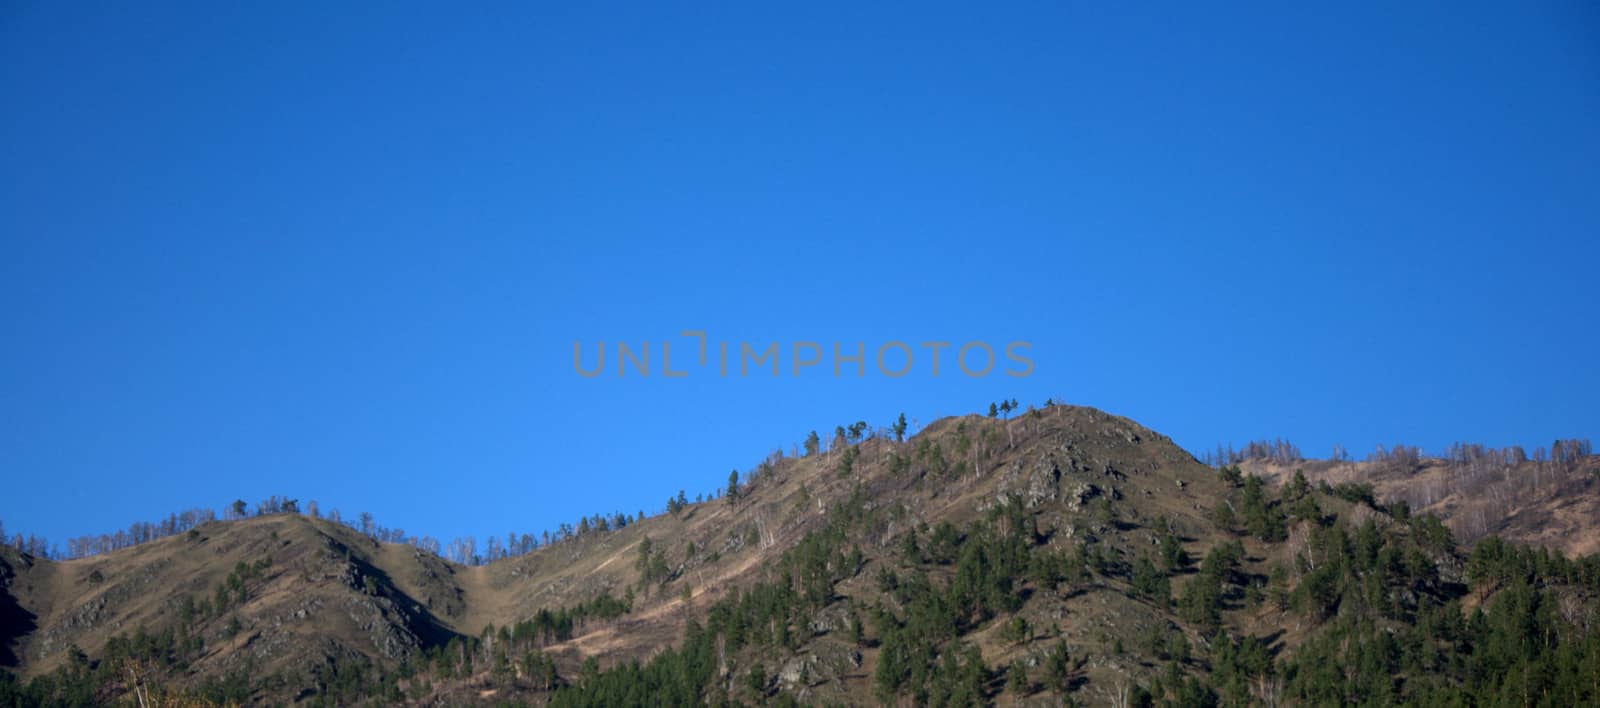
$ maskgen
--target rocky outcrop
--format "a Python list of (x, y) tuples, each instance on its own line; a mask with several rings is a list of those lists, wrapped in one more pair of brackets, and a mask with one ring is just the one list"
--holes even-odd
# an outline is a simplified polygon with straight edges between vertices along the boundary
[(1052, 458), (1042, 458), (1031, 462), (1017, 461), (1008, 465), (1002, 473), (997, 489), (997, 499), (1001, 501), (1011, 498), (1020, 499), (1026, 508), (1032, 509), (1058, 498), (1061, 475), (1061, 471)]

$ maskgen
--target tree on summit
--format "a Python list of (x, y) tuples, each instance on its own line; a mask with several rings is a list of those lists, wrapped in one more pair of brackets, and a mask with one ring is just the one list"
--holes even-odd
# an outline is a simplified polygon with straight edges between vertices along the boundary
[(869, 428), (869, 424), (864, 421), (858, 421), (849, 426), (847, 430), (849, 442), (858, 442), (864, 439), (866, 432)]
[[(676, 497), (669, 497), (667, 503), (667, 510), (670, 514), (675, 516), (679, 514), (688, 504), (685, 492), (680, 489)], [(643, 516), (641, 511), (641, 517)]]
[(893, 426), (893, 431), (897, 442), (903, 442), (905, 433), (907, 429), (907, 421), (904, 413), (902, 412)]
[(740, 491), (739, 484), (739, 474), (736, 469), (731, 471), (728, 480), (727, 493), (727, 497), (730, 504), (734, 503), (738, 499)]

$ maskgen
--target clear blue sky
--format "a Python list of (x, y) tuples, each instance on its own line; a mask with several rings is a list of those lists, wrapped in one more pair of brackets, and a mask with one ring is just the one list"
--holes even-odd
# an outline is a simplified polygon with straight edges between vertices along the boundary
[[(1600, 9), (1589, 1), (1523, 3), (1345, 3), (1305, 11), (1270, 3), (1223, 12), (1186, 3), (1108, 10), (1100, 3), (979, 6), (729, 3), (692, 6), (507, 3), (467, 15), (442, 3), (330, 10), (313, 3), (6, 3), (0, 9), (0, 475), (0, 520), (59, 540), (188, 507), (285, 494), (442, 538), (543, 529), (590, 512), (656, 510), (676, 490), (706, 491), (814, 428), (975, 411), (1000, 398), (1059, 398), (1134, 417), (1192, 448), (1284, 435), (1312, 454), (1402, 441), (1435, 450), (1455, 440), (1539, 445), (1599, 428), (1595, 269), (1600, 231)], [(579, 378), (570, 365), (573, 341), (666, 339), (689, 327), (732, 341), (1031, 340), (1033, 376), (862, 378)]]

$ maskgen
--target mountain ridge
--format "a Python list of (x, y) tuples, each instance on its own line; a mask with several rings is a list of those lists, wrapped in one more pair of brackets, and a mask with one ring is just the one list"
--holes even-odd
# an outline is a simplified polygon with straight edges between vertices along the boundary
[[(1274, 654), (1289, 656), (1315, 633), (1283, 603), (1262, 603), (1331, 514), (1406, 537), (1414, 523), (1329, 486), (1319, 492), (1282, 470), (1273, 471), (1282, 500), (1263, 502), (1263, 484), (1232, 482), (1165, 437), (1129, 419), (1088, 408), (1052, 404), (1004, 419), (971, 415), (939, 419), (903, 442), (882, 433), (854, 435), (804, 456), (769, 458), (731, 494), (480, 565), (460, 565), (406, 544), (382, 543), (339, 523), (289, 512), (206, 524), (181, 534), (87, 558), (48, 562), (7, 548), (0, 556), (5, 604), (14, 608), (4, 636), (24, 680), (93, 673), (124, 645), (150, 644), (161, 650), (143, 671), (177, 690), (238, 701), (352, 699), (368, 692), (338, 687), (384, 675), (384, 700), (421, 704), (562, 698), (551, 688), (601, 686), (602, 671), (643, 664), (693, 648), (694, 629), (775, 588), (801, 588), (806, 609), (771, 626), (773, 647), (730, 651), (717, 660), (714, 683), (723, 697), (867, 703), (902, 684), (883, 664), (900, 660), (893, 627), (911, 621), (916, 587), (963, 587), (969, 553), (978, 552), (977, 568), (1014, 567), (996, 596), (971, 596), (954, 642), (974, 648), (982, 666), (1053, 667), (1054, 641), (1084, 656), (1067, 670), (1075, 699), (1114, 703), (1118, 692), (1159, 680), (1157, 650), (1128, 652), (1134, 637), (1175, 632), (1184, 646), (1207, 647), (1218, 629), (1263, 639)], [(1444, 583), (1461, 581), (1453, 550), (1426, 551)], [(98, 690), (100, 699), (125, 699), (139, 682), (109, 678)], [(1216, 580), (1223, 595), (1191, 599), (1199, 580)], [(1222, 570), (1193, 567), (1187, 558), (1213, 557), (1221, 551)], [(1006, 690), (984, 682), (965, 689), (992, 700)], [(1290, 514), (1291, 496), (1322, 510)], [(742, 690), (734, 666), (762, 680)], [(1026, 689), (1020, 698), (1048, 702), (1052, 692)], [(879, 637), (865, 639), (868, 615)], [(1199, 664), (1183, 663), (1182, 675), (1202, 670)]]

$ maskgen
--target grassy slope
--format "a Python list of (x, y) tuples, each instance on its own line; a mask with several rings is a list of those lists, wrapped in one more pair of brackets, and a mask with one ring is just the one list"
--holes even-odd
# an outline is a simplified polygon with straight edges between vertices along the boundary
[[(866, 570), (838, 585), (839, 600), (821, 614), (819, 629), (795, 655), (761, 657), (771, 668), (803, 663), (808, 678), (796, 693), (814, 699), (868, 700), (876, 649), (857, 649), (838, 638), (838, 612), (882, 601), (873, 579), (879, 566), (895, 566), (898, 536), (911, 526), (970, 522), (1006, 494), (1020, 494), (1053, 545), (1067, 549), (1089, 534), (1133, 558), (1154, 553), (1154, 520), (1170, 519), (1195, 559), (1229, 537), (1206, 519), (1213, 505), (1239, 495), (1169, 439), (1132, 421), (1086, 408), (1058, 406), (1004, 421), (973, 416), (941, 419), (904, 444), (877, 438), (859, 443), (853, 470), (840, 472), (840, 452), (777, 461), (735, 500), (692, 504), (678, 515), (660, 514), (617, 531), (598, 532), (480, 567), (459, 566), (401, 545), (379, 544), (339, 525), (291, 514), (206, 525), (198, 531), (89, 559), (55, 562), (0, 555), (12, 575), (8, 592), (31, 618), (15, 644), (24, 676), (51, 671), (74, 644), (95, 653), (113, 633), (172, 625), (182, 596), (208, 597), (237, 565), (271, 557), (271, 566), (250, 583), (246, 603), (200, 623), (207, 650), (192, 666), (197, 675), (215, 675), (247, 665), (262, 673), (284, 669), (305, 671), (336, 656), (359, 654), (390, 664), (432, 643), (527, 619), (539, 609), (570, 606), (606, 591), (619, 596), (640, 581), (635, 562), (644, 536), (665, 552), (673, 580), (637, 596), (634, 611), (615, 621), (589, 623), (571, 640), (548, 648), (567, 677), (591, 654), (605, 663), (650, 656), (681, 638), (683, 624), (735, 588), (767, 576), (773, 559), (827, 522), (829, 511), (860, 487), (868, 504), (891, 508), (891, 521), (855, 539), (866, 559)], [(989, 666), (1037, 660), (1060, 632), (1087, 661), (1079, 670), (1097, 702), (1128, 676), (1148, 676), (1156, 664), (1137, 652), (1133, 639), (1150, 628), (1184, 627), (1173, 612), (1135, 598), (1119, 580), (1098, 579), (1065, 593), (1033, 593), (1019, 613), (1041, 631), (1030, 643), (1002, 639), (999, 622), (991, 622), (965, 638), (980, 647)], [(1270, 636), (1279, 650), (1290, 650), (1305, 634), (1305, 623), (1265, 607), (1226, 611), (1224, 623), (1236, 632)], [(1262, 578), (1294, 545), (1263, 546), (1245, 538), (1245, 573)], [(889, 461), (937, 443), (950, 469), (942, 474), (921, 461), (895, 473)], [(243, 625), (237, 636), (223, 636), (233, 616)], [(1175, 597), (1193, 572), (1173, 579)], [(1102, 499), (1109, 499), (1116, 520), (1106, 519)], [(1187, 628), (1192, 644), (1206, 640)]]

